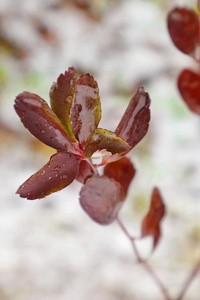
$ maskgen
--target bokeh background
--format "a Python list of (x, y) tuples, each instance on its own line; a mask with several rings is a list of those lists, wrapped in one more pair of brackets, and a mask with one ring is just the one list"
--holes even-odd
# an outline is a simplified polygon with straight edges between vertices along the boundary
[[(0, 0), (0, 196), (0, 300), (87, 300), (159, 300), (163, 299), (158, 288), (149, 276), (136, 262), (129, 242), (115, 223), (109, 226), (100, 226), (92, 221), (81, 208), (78, 201), (81, 185), (76, 181), (69, 187), (44, 199), (31, 201), (19, 198), (15, 193), (19, 185), (46, 163), (54, 150), (37, 141), (23, 126), (13, 108), (13, 103), (16, 95), (25, 90), (38, 94), (49, 103), (49, 89), (53, 81), (70, 66), (74, 66), (80, 75), (88, 72), (93, 75), (99, 84), (103, 115), (100, 126), (113, 131), (138, 85), (143, 85), (152, 98), (150, 130), (147, 135), (129, 155), (137, 170), (137, 174), (132, 183), (127, 200), (120, 214), (121, 218), (131, 233), (140, 236), (141, 222), (148, 210), (152, 189), (157, 185), (160, 189), (168, 211), (162, 225), (162, 237), (156, 250), (149, 261), (174, 298), (180, 290), (191, 269), (200, 256), (200, 161), (199, 157), (200, 141), (200, 118), (189, 111), (181, 99), (176, 86), (176, 78), (184, 67), (196, 68), (196, 63), (174, 47), (167, 32), (166, 19), (167, 13), (176, 5), (186, 5), (195, 8), (196, 0), (60, 0)], [(185, 299), (190, 300), (200, 300), (200, 275), (198, 275), (191, 286)], [(145, 257), (149, 254), (149, 239), (137, 245)]]

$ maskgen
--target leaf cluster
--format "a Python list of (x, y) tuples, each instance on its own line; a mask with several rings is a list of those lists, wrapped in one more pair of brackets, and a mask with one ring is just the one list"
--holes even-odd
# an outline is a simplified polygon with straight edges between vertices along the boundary
[[(172, 40), (175, 46), (183, 53), (192, 57), (199, 65), (200, 61), (200, 37), (199, 14), (199, 10), (197, 11), (184, 7), (185, 8), (175, 7), (168, 15), (168, 29)], [(184, 69), (180, 74), (177, 81), (178, 88), (183, 99), (190, 110), (195, 113), (199, 115), (200, 113), (200, 78), (199, 67), (197, 72), (190, 69)]]
[[(94, 78), (89, 74), (84, 74), (79, 79), (75, 69), (72, 67), (58, 77), (57, 81), (53, 83), (50, 89), (50, 97), (51, 109), (45, 100), (41, 99), (38, 95), (28, 92), (23, 92), (16, 97), (14, 107), (23, 124), (30, 132), (34, 136), (47, 145), (57, 150), (57, 151), (43, 167), (29, 178), (18, 188), (17, 193), (22, 197), (32, 200), (44, 197), (52, 193), (60, 190), (71, 184), (75, 179), (83, 184), (80, 194), (80, 203), (82, 207), (91, 218), (100, 224), (109, 224), (117, 218), (118, 213), (124, 202), (130, 184), (135, 174), (135, 170), (130, 160), (125, 156), (146, 134), (149, 126), (150, 116), (150, 100), (149, 96), (141, 86), (131, 100), (114, 133), (98, 127), (101, 117), (101, 106), (98, 85)], [(102, 160), (98, 165), (94, 164), (92, 158), (97, 155), (101, 156)], [(97, 168), (104, 165), (104, 171), (102, 176), (99, 175)]]

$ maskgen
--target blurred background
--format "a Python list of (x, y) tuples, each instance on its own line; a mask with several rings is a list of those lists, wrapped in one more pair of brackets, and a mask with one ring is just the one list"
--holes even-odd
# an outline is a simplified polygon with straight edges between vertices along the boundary
[[(92, 221), (81, 208), (78, 201), (81, 185), (76, 181), (69, 187), (44, 199), (31, 201), (20, 198), (15, 192), (24, 181), (46, 163), (55, 151), (36, 140), (23, 126), (13, 108), (15, 96), (25, 90), (38, 94), (49, 103), (49, 89), (53, 81), (70, 66), (74, 66), (80, 75), (88, 72), (95, 77), (99, 85), (103, 113), (100, 127), (111, 130), (115, 129), (129, 101), (139, 85), (143, 85), (150, 95), (152, 100), (150, 129), (147, 135), (132, 151), (129, 156), (137, 169), (137, 173), (130, 188), (128, 196), (120, 215), (130, 232), (136, 236), (140, 235), (142, 220), (148, 210), (152, 189), (157, 185), (160, 189), (168, 211), (162, 225), (162, 238), (150, 261), (156, 272), (175, 298), (189, 272), (200, 256), (200, 185), (200, 161), (199, 157), (200, 141), (200, 118), (189, 111), (180, 96), (176, 86), (176, 79), (183, 67), (196, 68), (196, 64), (188, 57), (177, 50), (172, 43), (167, 32), (166, 21), (167, 13), (178, 4), (195, 8), (196, 0), (42, 0), (0, 0), (0, 192), (0, 300), (61, 300), (65, 299), (82, 300), (159, 300), (163, 299), (158, 288), (149, 276), (136, 262), (130, 243), (115, 223), (109, 226), (100, 226)], [(185, 299), (190, 300), (199, 300), (200, 288), (200, 275), (198, 275), (191, 286)], [(138, 246), (143, 254), (147, 256), (149, 252), (149, 243), (145, 240)]]

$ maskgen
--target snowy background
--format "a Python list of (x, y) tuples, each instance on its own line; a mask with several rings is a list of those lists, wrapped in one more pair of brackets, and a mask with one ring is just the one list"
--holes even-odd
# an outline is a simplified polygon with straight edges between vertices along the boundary
[[(143, 85), (150, 95), (152, 101), (150, 130), (146, 136), (129, 155), (138, 171), (129, 191), (128, 198), (119, 215), (131, 233), (136, 236), (140, 235), (141, 221), (148, 210), (151, 193), (154, 186), (159, 186), (167, 208), (167, 214), (162, 224), (162, 238), (150, 261), (152, 267), (169, 289), (169, 293), (175, 297), (180, 290), (191, 269), (200, 256), (200, 160), (199, 156), (200, 142), (200, 118), (189, 111), (180, 96), (176, 86), (176, 79), (181, 70), (187, 67), (195, 69), (196, 65), (191, 59), (177, 50), (173, 45), (167, 32), (166, 21), (167, 13), (177, 4), (195, 7), (196, 1), (156, 0), (152, 1), (120, 0), (85, 1), (77, 0), (0, 0), (0, 188), (1, 192), (0, 205), (0, 300), (87, 300), (159, 300), (163, 299), (158, 288), (149, 276), (136, 261), (129, 242), (115, 222), (109, 226), (100, 226), (89, 219), (80, 206), (78, 201), (81, 185), (76, 181), (69, 187), (44, 199), (33, 201), (22, 200), (15, 192), (19, 185), (46, 163), (54, 151), (40, 143), (25, 130), (13, 108), (13, 103), (16, 95), (25, 90), (38, 94), (49, 103), (49, 89), (53, 81), (70, 66), (74, 66), (80, 74), (89, 73), (94, 76), (99, 85), (103, 113), (100, 127), (114, 130), (138, 85)], [(200, 288), (200, 275), (198, 275), (186, 295), (186, 300), (199, 300)], [(139, 245), (142, 252), (149, 252), (147, 243)]]

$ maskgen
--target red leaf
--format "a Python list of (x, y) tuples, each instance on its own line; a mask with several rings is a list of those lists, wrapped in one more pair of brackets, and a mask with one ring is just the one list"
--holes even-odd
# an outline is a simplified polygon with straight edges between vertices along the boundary
[(200, 74), (198, 74), (188, 69), (184, 69), (179, 76), (178, 81), (178, 87), (181, 94), (185, 102), (190, 109), (192, 111), (195, 113), (200, 114)]
[(124, 155), (129, 151), (123, 153), (110, 155), (111, 154), (104, 155), (102, 158), (102, 162), (97, 166), (102, 166), (108, 164), (119, 160), (124, 157)]
[(130, 184), (134, 176), (136, 171), (131, 162), (127, 157), (124, 157), (119, 160), (108, 164), (108, 165), (105, 166), (104, 171), (104, 175), (109, 176), (107, 177), (112, 178), (119, 182), (124, 190), (125, 195), (126, 195)]
[(115, 132), (115, 133), (130, 145), (131, 149), (144, 137), (147, 132), (149, 126), (150, 116), (150, 108), (149, 110), (150, 103), (150, 99), (148, 93), (145, 93), (144, 89), (141, 86), (133, 97), (130, 102), (117, 128)]
[(91, 177), (94, 173), (93, 169), (92, 168), (89, 163), (85, 160), (82, 160), (79, 165), (79, 168), (78, 173), (76, 177), (76, 180), (84, 184), (86, 183), (87, 179)]
[(72, 67), (71, 66), (64, 74), (60, 74), (56, 83), (53, 83), (52, 88), (51, 86), (50, 93), (51, 105), (52, 109), (63, 124), (64, 126), (67, 130), (72, 140), (76, 140), (73, 134), (70, 122), (70, 112), (74, 98), (75, 91), (75, 87), (77, 80), (77, 74), (76, 70)]
[(115, 220), (122, 205), (123, 204), (124, 194), (123, 190), (120, 184), (113, 179), (107, 178), (109, 177), (103, 176), (94, 175), (88, 179), (86, 183), (82, 188), (80, 194), (80, 203), (82, 207), (91, 218), (98, 223), (104, 225), (112, 223)]
[(90, 158), (94, 152), (99, 151), (105, 150), (111, 153), (112, 154), (120, 153), (124, 153), (125, 154), (130, 148), (128, 144), (114, 133), (104, 129), (98, 128), (93, 131), (86, 144), (84, 152), (84, 156)]
[(71, 184), (76, 177), (80, 160), (78, 156), (68, 153), (62, 152), (58, 152), (51, 157), (49, 162), (43, 167), (22, 184), (19, 188), (16, 193), (20, 195), (21, 197), (33, 200), (38, 198), (42, 198), (52, 193), (60, 190)]
[(171, 36), (173, 42), (178, 49), (184, 53), (189, 55), (194, 56), (196, 47), (198, 46), (199, 42), (198, 17), (195, 11), (187, 9), (188, 8), (175, 8), (175, 9), (171, 11), (168, 15), (168, 29)]
[(79, 141), (83, 148), (84, 148), (86, 141), (95, 128), (96, 129), (99, 123), (101, 116), (101, 105), (99, 97), (99, 92), (98, 85), (94, 78), (88, 74), (84, 74), (86, 75), (81, 76), (77, 82), (75, 90), (75, 97), (71, 112), (71, 124), (73, 132), (75, 136)]
[(17, 96), (14, 107), (21, 120), (24, 125), (34, 136), (47, 145), (61, 151), (67, 151), (76, 153), (75, 149), (76, 143), (72, 143), (68, 134), (64, 128), (60, 121), (50, 108), (46, 102), (37, 95), (27, 92), (23, 92)]
[(160, 238), (160, 223), (165, 214), (165, 206), (164, 204), (158, 188), (154, 188), (151, 199), (151, 203), (150, 208), (148, 213), (145, 217), (142, 223), (142, 237), (149, 236), (147, 235), (152, 235), (154, 239), (154, 250)]

